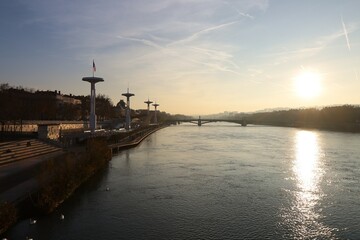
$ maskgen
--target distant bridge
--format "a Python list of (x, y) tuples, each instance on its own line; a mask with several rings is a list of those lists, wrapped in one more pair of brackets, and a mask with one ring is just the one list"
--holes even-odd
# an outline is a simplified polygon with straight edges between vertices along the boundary
[(200, 115), (198, 119), (180, 119), (172, 120), (171, 122), (181, 123), (182, 122), (186, 122), (198, 125), (199, 126), (201, 126), (208, 123), (217, 122), (229, 122), (239, 124), (242, 126), (246, 126), (247, 125), (247, 121), (244, 119), (235, 120), (225, 119), (201, 119)]

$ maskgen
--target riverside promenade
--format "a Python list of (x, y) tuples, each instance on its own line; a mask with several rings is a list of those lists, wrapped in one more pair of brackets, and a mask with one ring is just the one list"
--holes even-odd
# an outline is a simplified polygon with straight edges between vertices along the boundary
[(131, 148), (135, 147), (139, 144), (146, 138), (153, 133), (163, 128), (167, 127), (167, 125), (158, 125), (160, 126), (155, 126), (151, 129), (145, 129), (133, 135), (131, 135), (127, 137), (116, 143), (109, 144), (108, 146), (111, 150), (112, 155), (115, 155), (122, 150)]
[[(27, 140), (4, 142), (0, 143), (0, 170), (0, 202), (7, 202), (14, 203), (15, 205), (23, 201), (31, 194), (39, 190), (37, 176), (41, 170), (42, 163), (60, 156), (68, 152), (72, 152), (85, 151), (85, 147), (76, 147), (64, 149), (45, 143), (35, 139), (31, 139)], [(113, 156), (122, 150), (135, 147), (143, 141), (147, 137), (153, 133), (167, 126), (162, 125), (154, 125), (143, 129), (135, 130), (122, 135), (116, 140), (109, 140), (108, 146)], [(94, 137), (110, 137), (105, 133), (101, 132)]]
[(17, 204), (38, 188), (38, 185), (36, 180), (36, 176), (40, 169), (41, 164), (46, 161), (64, 154), (63, 149), (40, 141), (36, 139), (26, 139), (28, 140), (1, 142), (0, 145), (0, 202), (9, 202)]

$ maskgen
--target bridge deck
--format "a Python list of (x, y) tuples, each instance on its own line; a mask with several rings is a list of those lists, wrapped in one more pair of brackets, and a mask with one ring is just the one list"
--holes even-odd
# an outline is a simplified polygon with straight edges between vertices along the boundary
[(183, 119), (173, 120), (173, 122), (187, 122), (195, 124), (199, 125), (197, 126), (201, 126), (201, 125), (213, 122), (228, 122), (232, 123), (241, 124), (242, 126), (246, 126), (247, 124), (247, 123), (245, 119), (234, 120), (228, 119), (204, 119), (198, 118), (200, 119)]

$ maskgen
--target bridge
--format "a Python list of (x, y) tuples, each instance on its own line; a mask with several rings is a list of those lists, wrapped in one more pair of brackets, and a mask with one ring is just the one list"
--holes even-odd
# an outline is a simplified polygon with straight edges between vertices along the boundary
[(179, 123), (184, 122), (186, 122), (198, 125), (199, 126), (201, 126), (208, 123), (217, 122), (227, 122), (239, 124), (242, 126), (246, 126), (247, 125), (247, 121), (244, 119), (235, 120), (227, 119), (201, 119), (200, 115), (198, 119), (180, 119), (172, 120), (171, 122)]

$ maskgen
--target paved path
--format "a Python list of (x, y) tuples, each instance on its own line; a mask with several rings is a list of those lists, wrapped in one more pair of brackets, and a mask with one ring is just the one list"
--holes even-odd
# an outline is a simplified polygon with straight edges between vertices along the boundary
[(22, 199), (28, 193), (30, 193), (37, 189), (36, 175), (41, 163), (47, 160), (63, 154), (63, 150), (54, 152), (14, 162), (4, 165), (0, 165), (0, 202), (6, 201), (11, 202), (16, 202)]

